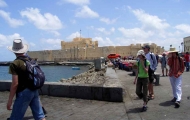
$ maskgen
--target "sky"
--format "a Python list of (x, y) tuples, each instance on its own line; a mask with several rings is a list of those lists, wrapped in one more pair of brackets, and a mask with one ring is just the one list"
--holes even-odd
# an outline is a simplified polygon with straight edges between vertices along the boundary
[(12, 46), (14, 39), (22, 39), (24, 44), (25, 43), (29, 45), (29, 51), (50, 50), (56, 50), (61, 49), (61, 41), (71, 41), (75, 37), (80, 37), (80, 32), (82, 37), (89, 37), (94, 40), (98, 40), (99, 46), (127, 46), (131, 44), (142, 43), (155, 43), (160, 46), (165, 48), (165, 51), (169, 49), (170, 45), (181, 51), (182, 49), (181, 43), (184, 37), (190, 36), (190, 0), (18, 0), (0, 0), (0, 61), (10, 61), (15, 59), (15, 55), (7, 49), (7, 46)]

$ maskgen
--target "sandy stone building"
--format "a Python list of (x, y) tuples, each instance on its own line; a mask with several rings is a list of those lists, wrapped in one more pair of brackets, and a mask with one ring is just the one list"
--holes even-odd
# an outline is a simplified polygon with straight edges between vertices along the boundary
[[(80, 60), (92, 60), (97, 58), (104, 57), (106, 58), (109, 54), (114, 53), (120, 54), (122, 57), (135, 56), (136, 56), (137, 51), (141, 49), (144, 44), (132, 44), (128, 46), (110, 46), (98, 47), (98, 41), (92, 41), (92, 38), (74, 38), (73, 41), (69, 42), (61, 41), (61, 49), (59, 50), (50, 50), (36, 51), (32, 51), (28, 52), (29, 56), (30, 56), (33, 58), (37, 58), (39, 62), (40, 61), (61, 61)], [(150, 43), (151, 51), (151, 52), (160, 54), (163, 53), (164, 49), (157, 45), (153, 43), (151, 45)]]
[(80, 48), (97, 48), (98, 46), (98, 41), (92, 41), (92, 38), (85, 38), (77, 37), (72, 40), (74, 41), (69, 42), (61, 41), (61, 48), (62, 50), (65, 49)]
[[(184, 52), (190, 52), (190, 36), (184, 38), (184, 42), (183, 43), (184, 44)], [(182, 46), (183, 47), (183, 45)], [(182, 48), (183, 49), (183, 48)]]

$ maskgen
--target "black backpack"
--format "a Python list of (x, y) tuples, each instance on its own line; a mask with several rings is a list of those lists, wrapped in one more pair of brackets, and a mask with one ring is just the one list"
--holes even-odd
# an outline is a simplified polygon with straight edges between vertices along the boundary
[(26, 73), (28, 77), (27, 85), (27, 89), (28, 88), (32, 90), (40, 89), (44, 84), (45, 80), (45, 75), (43, 71), (42, 71), (40, 67), (37, 63), (37, 61), (32, 59), (28, 57), (27, 58), (29, 59), (26, 59), (26, 57), (19, 57), (16, 59), (19, 59), (25, 62), (26, 66)]

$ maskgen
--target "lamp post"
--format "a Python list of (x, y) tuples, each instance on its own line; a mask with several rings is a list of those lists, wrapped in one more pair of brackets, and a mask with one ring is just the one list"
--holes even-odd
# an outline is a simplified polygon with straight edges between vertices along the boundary
[(181, 41), (182, 51), (183, 53), (183, 47), (184, 43), (182, 42)]
[(86, 48), (84, 46), (84, 53), (85, 51), (84, 59), (86, 59)]

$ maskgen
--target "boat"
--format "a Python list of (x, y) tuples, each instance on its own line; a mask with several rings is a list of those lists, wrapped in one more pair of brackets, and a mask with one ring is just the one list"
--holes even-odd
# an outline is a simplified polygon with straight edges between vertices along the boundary
[(80, 70), (80, 67), (72, 67), (72, 70)]

